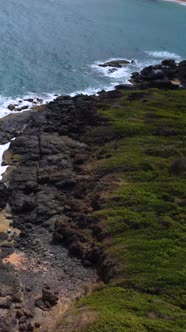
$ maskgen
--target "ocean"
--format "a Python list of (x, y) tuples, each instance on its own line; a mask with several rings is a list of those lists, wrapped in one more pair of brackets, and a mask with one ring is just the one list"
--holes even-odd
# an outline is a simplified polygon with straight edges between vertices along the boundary
[[(118, 83), (123, 83), (127, 82), (132, 72), (140, 69), (149, 64), (158, 62), (165, 58), (174, 58), (178, 61), (186, 57), (186, 7), (171, 2), (156, 0), (9, 0), (1, 2), (0, 17), (1, 26), (0, 33), (0, 116), (7, 114), (7, 104), (29, 96), (40, 97), (46, 100), (52, 100), (55, 94), (65, 94), (83, 92), (91, 93), (104, 88), (109, 89)], [(101, 68), (97, 65), (110, 59), (135, 59), (135, 64), (118, 70), (110, 74), (107, 68)]]

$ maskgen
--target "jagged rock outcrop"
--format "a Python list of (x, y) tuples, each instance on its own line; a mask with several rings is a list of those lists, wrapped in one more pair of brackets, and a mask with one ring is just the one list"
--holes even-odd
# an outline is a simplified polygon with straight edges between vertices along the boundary
[(163, 60), (162, 63), (157, 65), (145, 67), (140, 73), (136, 72), (132, 74), (131, 81), (136, 83), (141, 84), (145, 87), (151, 87), (169, 89), (175, 89), (179, 87), (179, 85), (185, 87), (186, 85), (186, 61), (181, 61), (180, 63), (176, 63), (176, 61), (172, 59), (166, 59), (168, 60)]
[(88, 215), (94, 210), (98, 208), (98, 203), (95, 205), (95, 196), (99, 202), (100, 185), (98, 176), (89, 174), (83, 166), (90, 156), (90, 146), (85, 143), (85, 133), (87, 133), (89, 128), (102, 122), (95, 110), (98, 97), (89, 97), (80, 95), (73, 98), (67, 96), (58, 98), (52, 102), (44, 109), (39, 112), (31, 114), (30, 120), (23, 132), (19, 134), (17, 138), (11, 142), (9, 150), (5, 159), (11, 165), (12, 169), (7, 178), (7, 182), (9, 189), (9, 202), (14, 215), (14, 225), (21, 230), (21, 245), (24, 238), (30, 237), (27, 231), (27, 225), (42, 225), (54, 232), (54, 240), (57, 240), (68, 247), (71, 253), (76, 255), (85, 262), (94, 263), (100, 259), (101, 254), (92, 254), (96, 249), (94, 244), (83, 235), (83, 231), (79, 230), (80, 224), (84, 228), (89, 227)]

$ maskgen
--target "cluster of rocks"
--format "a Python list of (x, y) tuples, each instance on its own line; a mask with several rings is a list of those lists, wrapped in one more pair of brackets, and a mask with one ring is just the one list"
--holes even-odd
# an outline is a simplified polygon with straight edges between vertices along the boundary
[[(29, 109), (31, 107), (43, 104), (43, 99), (39, 98), (33, 99), (35, 98), (28, 98), (26, 99), (17, 101), (19, 102), (17, 103), (12, 103), (7, 106), (8, 110), (12, 111), (19, 112)], [(25, 106), (25, 103), (29, 103), (27, 104)], [(23, 104), (24, 102), (24, 106)]]
[(29, 108), (29, 105), (25, 105), (20, 107), (19, 108), (17, 104), (9, 104), (7, 108), (11, 111), (17, 111), (17, 112), (25, 110)]
[(42, 289), (42, 294), (41, 298), (36, 299), (35, 301), (35, 305), (43, 310), (49, 309), (57, 304), (59, 299), (57, 295), (58, 295), (58, 292), (54, 292), (54, 293), (51, 291), (49, 286), (46, 286), (46, 287)]
[(176, 61), (171, 59), (169, 60), (165, 60), (160, 64), (144, 68), (140, 73), (136, 72), (132, 74), (131, 81), (135, 83), (142, 84), (145, 88), (152, 87), (162, 88), (169, 89), (175, 89), (181, 87), (179, 86), (185, 87), (186, 85), (186, 60), (181, 61), (180, 63), (176, 63)]
[(126, 60), (113, 60), (103, 63), (99, 64), (99, 67), (106, 68), (108, 68), (108, 72), (111, 73), (115, 72), (119, 69), (127, 66), (135, 64), (135, 60), (130, 60), (132, 61)]
[(40, 327), (40, 324), (38, 323), (34, 324), (34, 327), (31, 321), (34, 316), (33, 313), (29, 310), (22, 309), (18, 309), (16, 312), (16, 318), (18, 322), (19, 330), (21, 332), (25, 332), (25, 331), (29, 332), (33, 332), (35, 326), (36, 328)]

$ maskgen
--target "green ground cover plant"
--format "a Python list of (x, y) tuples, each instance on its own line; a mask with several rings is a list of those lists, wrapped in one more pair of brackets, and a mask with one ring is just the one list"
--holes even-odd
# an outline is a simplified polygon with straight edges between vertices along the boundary
[(93, 310), (97, 312), (97, 319), (84, 329), (88, 332), (123, 332), (127, 331), (138, 332), (186, 332), (186, 186), (186, 90), (166, 91), (152, 89), (148, 90), (122, 91), (122, 96), (108, 103), (109, 104), (98, 112), (107, 120), (106, 125), (94, 130), (92, 135), (96, 137), (104, 134), (106, 138), (104, 146), (95, 145), (95, 150), (98, 155), (101, 150), (102, 157), (96, 163), (96, 170), (105, 174), (113, 174), (121, 180), (117, 188), (113, 187), (113, 191), (109, 198), (104, 200), (100, 210), (95, 214), (106, 231), (112, 236), (105, 246), (105, 250), (110, 256), (118, 261), (117, 272), (107, 285), (103, 286), (91, 295), (81, 300), (75, 307), (86, 310)]

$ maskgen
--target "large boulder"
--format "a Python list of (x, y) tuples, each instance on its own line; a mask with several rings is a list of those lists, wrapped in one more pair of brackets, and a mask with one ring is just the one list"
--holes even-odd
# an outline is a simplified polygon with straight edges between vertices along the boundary
[(15, 105), (13, 104), (9, 104), (7, 108), (11, 111), (14, 111), (15, 109)]
[(118, 68), (122, 68), (122, 67), (130, 64), (131, 62), (127, 60), (114, 60), (101, 64), (98, 65), (101, 67), (109, 67)]
[(174, 174), (179, 176), (180, 175), (185, 175), (186, 173), (186, 158), (180, 158), (176, 159), (173, 163), (172, 162), (171, 169)]
[(176, 65), (176, 63), (174, 59), (166, 59), (162, 61), (162, 66), (169, 67), (175, 67)]
[(25, 112), (17, 114), (10, 114), (7, 116), (1, 119), (0, 120), (0, 144), (2, 144), (6, 143), (16, 136), (17, 136), (18, 133), (23, 131), (25, 127), (29, 122), (31, 118), (31, 112), (27, 111), (29, 112)]
[(141, 79), (144, 80), (150, 80), (148, 81), (155, 80), (164, 79), (165, 77), (165, 76), (164, 72), (160, 69), (155, 69), (151, 66), (150, 66), (146, 68), (144, 68), (141, 72)]
[(182, 61), (178, 64), (179, 69), (180, 68), (186, 68), (186, 60), (184, 60)]

